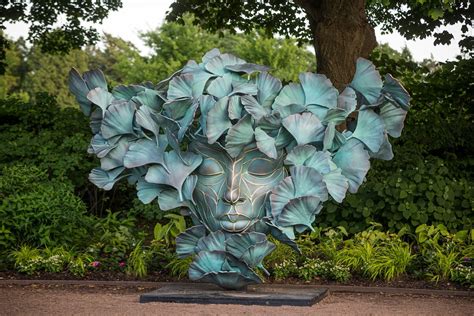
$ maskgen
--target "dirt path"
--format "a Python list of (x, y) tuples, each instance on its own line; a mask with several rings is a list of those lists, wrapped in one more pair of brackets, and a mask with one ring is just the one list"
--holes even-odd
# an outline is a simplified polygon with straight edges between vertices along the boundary
[(474, 298), (450, 297), (437, 297), (408, 295), (362, 294), (332, 293), (321, 302), (311, 307), (275, 307), (253, 306), (223, 305), (206, 305), (163, 303), (150, 303), (142, 304), (138, 303), (138, 294), (151, 290), (143, 288), (101, 287), (86, 286), (48, 286), (42, 285), (18, 286), (0, 286), (0, 315), (165, 315), (170, 316), (193, 315), (273, 315), (385, 315), (474, 315)]

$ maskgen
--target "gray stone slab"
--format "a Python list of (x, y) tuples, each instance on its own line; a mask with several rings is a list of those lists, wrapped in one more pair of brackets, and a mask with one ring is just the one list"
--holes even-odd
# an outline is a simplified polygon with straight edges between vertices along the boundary
[(282, 286), (276, 287), (274, 286), (270, 287), (263, 285), (250, 286), (244, 291), (238, 291), (224, 290), (213, 284), (196, 283), (192, 284), (175, 284), (167, 285), (149, 293), (140, 295), (140, 303), (157, 302), (191, 303), (200, 304), (229, 304), (252, 305), (281, 306), (281, 305), (304, 306), (310, 306), (318, 302), (327, 295), (328, 290), (319, 288), (294, 288)]

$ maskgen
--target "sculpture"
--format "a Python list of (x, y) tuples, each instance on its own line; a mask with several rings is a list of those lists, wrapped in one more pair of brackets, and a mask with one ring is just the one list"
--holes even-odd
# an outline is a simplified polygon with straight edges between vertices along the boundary
[[(74, 69), (70, 71), (69, 84), (84, 114), (90, 117), (93, 136), (88, 151), (100, 158), (100, 167), (92, 170), (88, 179), (100, 188), (110, 190), (117, 181), (125, 178), (138, 189), (138, 198), (145, 204), (156, 200), (163, 211), (182, 207), (195, 223), (175, 240), (179, 257), (193, 256), (194, 260), (189, 269), (189, 279), (216, 283), (225, 289), (240, 289), (249, 284), (262, 282), (255, 269), (267, 272), (261, 262), (276, 246), (267, 240), (268, 234), (298, 250), (294, 235), (310, 229), (324, 202), (330, 198), (341, 203), (347, 192), (356, 193), (370, 167), (369, 158), (391, 159), (393, 155), (388, 136), (399, 137), (411, 98), (401, 84), (390, 75), (386, 75), (384, 83), (370, 61), (359, 58), (353, 81), (340, 93), (323, 74), (300, 73), (300, 82), (284, 85), (268, 73), (268, 67), (248, 63), (230, 54), (221, 54), (216, 48), (206, 53), (199, 64), (191, 60), (180, 70), (155, 86), (149, 83), (116, 87), (109, 93), (104, 76), (98, 69), (81, 75)], [(347, 120), (349, 116), (358, 118), (347, 123), (347, 128), (342, 132), (336, 127)]]

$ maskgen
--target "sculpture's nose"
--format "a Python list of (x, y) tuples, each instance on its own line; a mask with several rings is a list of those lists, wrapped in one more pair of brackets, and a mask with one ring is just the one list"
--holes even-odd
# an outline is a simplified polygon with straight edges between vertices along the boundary
[(242, 201), (240, 189), (240, 183), (241, 175), (238, 169), (239, 169), (235, 162), (233, 163), (231, 171), (228, 176), (227, 181), (227, 186), (226, 190), (224, 194), (224, 199), (227, 203), (234, 204), (235, 204)]
[(238, 202), (242, 201), (242, 198), (240, 196), (240, 191), (238, 187), (236, 188), (228, 187), (224, 195), (224, 199), (227, 203), (234, 204), (238, 203)]

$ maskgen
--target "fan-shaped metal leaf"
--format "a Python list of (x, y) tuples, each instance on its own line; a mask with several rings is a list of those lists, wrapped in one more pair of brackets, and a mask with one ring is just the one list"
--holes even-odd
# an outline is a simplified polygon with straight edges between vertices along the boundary
[(382, 91), (388, 99), (392, 101), (398, 106), (402, 108), (407, 111), (410, 106), (410, 96), (403, 86), (401, 85), (399, 81), (394, 78), (389, 74), (385, 74), (385, 80)]
[[(189, 152), (181, 153), (183, 160), (181, 158), (175, 150), (164, 153), (164, 159), (166, 168), (160, 165), (155, 165), (150, 167), (145, 177), (145, 181), (152, 183), (170, 185), (178, 191), (180, 201), (184, 200), (182, 192), (183, 184), (187, 177), (199, 166), (202, 161), (202, 156)], [(169, 173), (165, 170), (173, 170)], [(184, 159), (188, 164), (183, 161)]]
[(105, 113), (107, 108), (112, 102), (114, 99), (113, 95), (107, 91), (99, 87), (96, 88), (91, 90), (88, 92), (87, 97), (88, 100), (101, 108), (103, 113)]
[(266, 235), (262, 233), (254, 232), (238, 234), (233, 234), (230, 238), (226, 240), (226, 250), (238, 259), (245, 262), (249, 267), (253, 268), (258, 266), (262, 266), (262, 262), (265, 257), (275, 249), (275, 245), (267, 240)]
[(254, 72), (261, 72), (268, 71), (270, 68), (266, 66), (254, 64), (252, 63), (244, 63), (242, 64), (229, 65), (224, 68), (226, 69), (235, 72), (239, 73), (243, 73), (250, 74)]
[(156, 111), (162, 110), (161, 109), (161, 107), (165, 101), (163, 99), (160, 94), (156, 91), (151, 89), (145, 89), (145, 90), (138, 93), (136, 97), (132, 98), (135, 101), (140, 103), (140, 104), (150, 108)]
[(234, 83), (232, 84), (233, 88), (231, 95), (236, 95), (234, 94), (243, 95), (257, 95), (258, 89), (256, 85), (250, 82), (245, 82), (241, 83)]
[(270, 158), (275, 159), (277, 158), (277, 150), (275, 144), (275, 139), (271, 137), (262, 130), (261, 128), (257, 127), (255, 130), (255, 138), (257, 147), (259, 150)]
[(196, 253), (195, 249), (197, 245), (199, 239), (203, 238), (205, 236), (206, 230), (203, 225), (196, 225), (179, 234), (176, 238), (176, 253), (179, 258), (185, 258)]
[(290, 172), (293, 182), (295, 190), (295, 197), (310, 196), (314, 196), (318, 197), (322, 201), (326, 201), (328, 198), (328, 194), (326, 186), (323, 182), (323, 178), (321, 174), (315, 169), (310, 167), (304, 166), (294, 166), (290, 168)]
[(317, 151), (306, 159), (304, 163), (304, 165), (312, 168), (316, 170), (321, 174), (325, 174), (331, 171), (330, 163), (331, 161), (331, 154), (327, 151)]
[(294, 104), (304, 108), (305, 101), (305, 97), (303, 89), (300, 84), (290, 83), (282, 88), (280, 92), (273, 102), (272, 108), (282, 114), (282, 118), (284, 118), (283, 113), (286, 113), (283, 108)]
[(256, 84), (258, 89), (257, 98), (258, 101), (263, 107), (270, 108), (274, 100), (278, 94), (282, 87), (282, 84), (280, 80), (272, 76), (266, 72), (261, 72), (256, 78)]
[(356, 138), (363, 142), (370, 151), (375, 152), (379, 150), (381, 145), (383, 141), (383, 135), (385, 126), (382, 118), (371, 109), (366, 109), (359, 112), (356, 129), (351, 137)]
[(252, 142), (254, 138), (254, 131), (252, 127), (252, 123), (250, 115), (246, 115), (241, 119), (234, 125), (229, 129), (226, 138), (226, 143), (225, 148), (229, 155), (234, 158), (238, 156), (241, 152), (245, 146)]
[(229, 66), (241, 64), (245, 64), (246, 62), (245, 61), (230, 54), (221, 54), (209, 59), (205, 65), (206, 70), (207, 70), (212, 73), (221, 76), (230, 71), (225, 67)]
[(182, 74), (175, 77), (169, 82), (168, 92), (167, 90), (167, 96), (168, 100), (173, 100), (189, 98), (193, 98), (193, 76), (190, 74)]
[(349, 114), (356, 110), (357, 104), (357, 97), (356, 93), (352, 88), (348, 87), (346, 87), (339, 95), (337, 101), (337, 106), (338, 108), (343, 110), (348, 114)]
[(92, 149), (91, 153), (95, 154), (98, 158), (102, 158), (106, 156), (109, 152), (117, 146), (116, 143), (117, 139), (113, 139), (108, 140), (104, 138), (103, 138), (101, 134), (95, 134), (92, 139), (90, 144)]
[(229, 98), (228, 111), (229, 119), (234, 120), (238, 120), (242, 118), (242, 115), (243, 107), (240, 100), (241, 96), (234, 95)]
[(219, 230), (219, 231), (212, 232), (208, 235), (198, 240), (198, 242), (196, 246), (196, 252), (198, 253), (202, 251), (225, 251), (225, 242), (226, 238), (223, 232)]
[(314, 146), (310, 145), (299, 145), (301, 146), (297, 146), (286, 156), (285, 163), (285, 164), (290, 165), (296, 165), (294, 166), (304, 165), (305, 161), (310, 157), (316, 152), (316, 148)]
[(356, 139), (349, 139), (336, 153), (332, 161), (340, 168), (342, 169), (342, 174), (348, 179), (349, 185), (349, 192), (356, 193), (359, 187), (362, 183), (370, 167), (369, 156), (368, 152), (364, 148), (363, 143)]
[(139, 94), (141, 92), (145, 91), (145, 87), (138, 85), (127, 85), (129, 86), (122, 85), (118, 85), (112, 90), (112, 94), (116, 99), (128, 101)]
[(323, 181), (325, 182), (328, 192), (334, 200), (340, 203), (344, 200), (347, 191), (349, 187), (349, 183), (346, 177), (342, 175), (342, 170), (339, 168), (323, 175)]
[(108, 139), (115, 136), (120, 135), (134, 134), (133, 123), (134, 116), (135, 110), (135, 105), (132, 103), (124, 101), (118, 101), (110, 105), (104, 115), (101, 127), (101, 133), (103, 137)]
[(270, 196), (271, 214), (273, 218), (277, 218), (285, 206), (289, 201), (295, 197), (295, 187), (293, 183), (292, 177), (287, 177), (281, 181), (271, 192)]
[(304, 104), (308, 106), (308, 110), (311, 111), (311, 105), (318, 105), (327, 108), (333, 108), (337, 106), (338, 90), (334, 87), (329, 79), (325, 75), (321, 74), (316, 74), (308, 72), (304, 72), (299, 75), (300, 82), (304, 92), (305, 98), (305, 102)]
[(313, 230), (312, 225), (315, 219), (316, 213), (319, 209), (320, 198), (312, 196), (305, 196), (299, 198), (293, 199), (286, 205), (278, 218), (278, 224), (284, 227), (301, 225)]
[(407, 112), (402, 108), (396, 106), (391, 103), (387, 103), (382, 105), (380, 109), (380, 115), (385, 125), (385, 128), (390, 136), (397, 138), (401, 136), (401, 132), (404, 126), (404, 122)]
[(167, 101), (163, 106), (166, 115), (170, 118), (174, 120), (178, 120), (184, 117), (195, 101), (191, 98), (181, 98), (183, 99), (178, 99), (170, 101)]
[(123, 159), (123, 163), (126, 168), (133, 168), (149, 164), (159, 164), (164, 165), (164, 153), (163, 148), (158, 147), (157, 143), (155, 141), (147, 139), (140, 139), (134, 143), (130, 144), (129, 148)]
[(110, 170), (119, 167), (123, 166), (124, 157), (130, 145), (130, 138), (126, 137), (120, 137), (120, 139), (116, 142), (116, 146), (108, 153), (104, 157), (100, 159), (101, 168), (105, 170)]
[(183, 118), (178, 121), (177, 122), (179, 126), (179, 130), (177, 135), (178, 137), (178, 141), (182, 141), (184, 137), (185, 134), (191, 125), (193, 123), (196, 112), (199, 105), (196, 101), (187, 111)]
[(207, 92), (211, 95), (212, 95), (219, 99), (225, 96), (229, 96), (232, 91), (232, 78), (230, 75), (226, 74), (226, 75), (217, 78), (212, 81), (207, 88)]
[(83, 74), (84, 81), (85, 81), (89, 89), (90, 90), (94, 89), (98, 87), (99, 87), (106, 91), (108, 90), (107, 85), (107, 83), (105, 77), (103, 73), (100, 69), (96, 69), (94, 70), (88, 71)]
[(329, 122), (324, 132), (323, 145), (323, 150), (330, 150), (333, 146), (333, 144), (336, 132), (336, 123), (332, 122)]
[(214, 98), (211, 96), (205, 95), (201, 95), (198, 100), (201, 114), (199, 120), (203, 133), (203, 135), (207, 135), (207, 115), (210, 109), (214, 106), (216, 102)]
[(357, 91), (362, 94), (369, 104), (376, 103), (381, 93), (383, 83), (381, 77), (379, 73), (375, 68), (372, 62), (363, 58), (358, 58), (356, 65), (356, 71), (353, 79), (350, 86)]
[(111, 190), (114, 184), (121, 179), (126, 177), (127, 175), (119, 176), (126, 168), (120, 167), (112, 170), (106, 171), (100, 168), (94, 168), (89, 175), (89, 180), (96, 185), (96, 186), (105, 190)]
[(228, 117), (228, 112), (227, 108), (228, 104), (228, 96), (218, 100), (211, 109), (207, 112), (206, 129), (207, 129), (206, 134), (209, 144), (215, 143), (220, 136), (228, 129), (233, 126), (232, 125)]
[(370, 157), (372, 158), (384, 160), (389, 160), (393, 159), (394, 155), (392, 149), (392, 147), (389, 141), (387, 133), (385, 133), (384, 136), (384, 140), (378, 152), (376, 153), (369, 152)]
[(249, 95), (244, 95), (242, 96), (241, 97), (241, 101), (245, 109), (254, 119), (258, 121), (262, 119), (262, 117), (266, 116), (270, 114), (270, 112), (269, 108), (265, 108), (260, 104), (258, 102), (253, 96)]
[(157, 112), (155, 112), (152, 108), (145, 106), (141, 106), (136, 112), (136, 123), (143, 128), (152, 132), (155, 136), (159, 136), (159, 129), (160, 127), (157, 120)]
[(302, 145), (323, 140), (324, 134), (324, 127), (321, 122), (316, 116), (308, 112), (300, 114), (294, 114), (287, 117), (283, 119), (282, 123), (286, 130), (294, 137), (298, 144), (298, 145)]
[(150, 183), (141, 178), (142, 179), (138, 179), (136, 186), (137, 190), (137, 196), (142, 203), (147, 204), (151, 203), (154, 199), (158, 197), (163, 190), (165, 189), (163, 185), (159, 185), (154, 183)]
[(79, 73), (75, 68), (72, 68), (69, 73), (68, 81), (69, 85), (69, 89), (76, 99), (79, 104), (82, 111), (86, 116), (91, 116), (91, 102), (87, 99), (87, 95), (90, 90), (85, 82)]
[(345, 122), (346, 118), (350, 113), (345, 111), (345, 110), (338, 108), (334, 108), (326, 111), (326, 115), (324, 117), (322, 121), (324, 123), (332, 123), (339, 124)]

